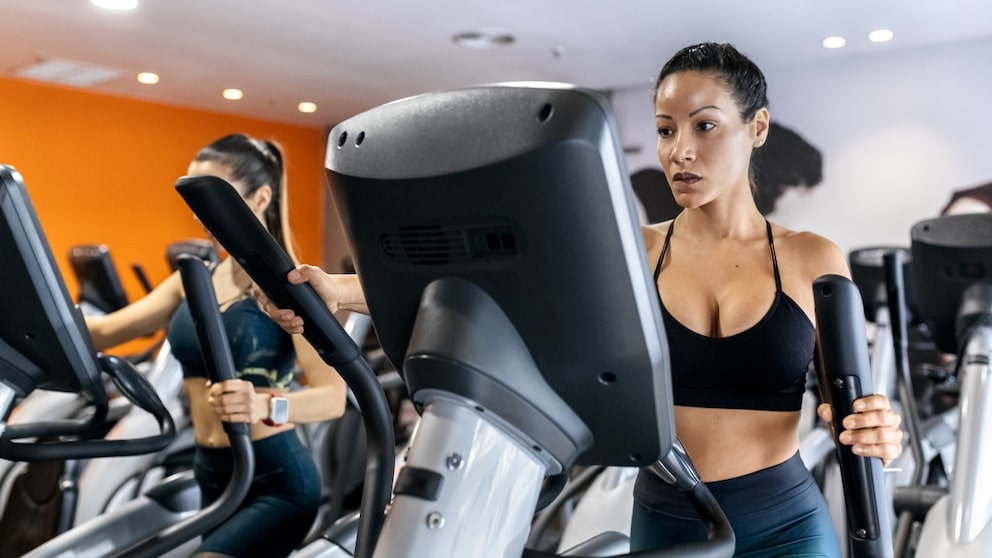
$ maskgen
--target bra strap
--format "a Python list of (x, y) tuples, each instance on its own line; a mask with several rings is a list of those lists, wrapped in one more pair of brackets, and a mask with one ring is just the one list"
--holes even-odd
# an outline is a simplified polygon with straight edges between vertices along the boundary
[(776, 284), (776, 292), (781, 292), (782, 288), (777, 259), (773, 238), (771, 224), (766, 220), (766, 229), (771, 253), (773, 266), (774, 276)]
[[(776, 285), (776, 292), (782, 292), (781, 280), (778, 266), (771, 225), (766, 219), (766, 228), (772, 259), (774, 276)], [(667, 232), (663, 248), (659, 256), (653, 275), (655, 283), (657, 283), (660, 273), (663, 261), (669, 247), (674, 227), (674, 218)]]
[(660, 274), (662, 263), (667, 252), (674, 227), (675, 220), (673, 219), (666, 235), (665, 241), (654, 271), (654, 280), (656, 284)]

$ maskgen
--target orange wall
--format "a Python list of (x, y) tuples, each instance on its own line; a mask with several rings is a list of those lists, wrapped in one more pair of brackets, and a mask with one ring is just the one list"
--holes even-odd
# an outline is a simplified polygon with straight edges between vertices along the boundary
[(205, 235), (174, 188), (175, 180), (184, 173), (196, 150), (227, 133), (242, 132), (279, 142), (283, 148), (289, 180), (290, 218), (300, 260), (318, 264), (324, 252), (323, 239), (324, 184), (323, 167), (326, 133), (323, 129), (302, 127), (97, 94), (70, 88), (0, 78), (0, 163), (14, 166), (21, 174), (71, 295), (76, 296), (76, 282), (67, 263), (68, 250), (77, 243), (106, 243), (132, 301), (144, 294), (129, 265), (140, 262), (154, 285), (169, 275), (164, 248), (173, 241)]

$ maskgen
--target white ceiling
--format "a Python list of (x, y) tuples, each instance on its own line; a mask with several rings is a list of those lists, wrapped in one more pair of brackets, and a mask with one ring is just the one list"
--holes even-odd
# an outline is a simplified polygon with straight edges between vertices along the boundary
[[(111, 12), (93, 6), (86, 0), (0, 0), (0, 76), (16, 77), (17, 71), (43, 60), (65, 60), (122, 70), (118, 78), (88, 88), (95, 92), (132, 97), (295, 124), (324, 127), (384, 102), (427, 91), (492, 82), (527, 80), (564, 81), (604, 90), (631, 87), (650, 87), (662, 62), (679, 47), (706, 40), (733, 42), (766, 69), (840, 58), (854, 59), (884, 49), (913, 49), (992, 36), (992, 0), (419, 0), (141, 0), (137, 11)], [(464, 31), (506, 31), (516, 36), (515, 44), (496, 50), (470, 50), (454, 46), (450, 38)], [(879, 26), (893, 30), (896, 38), (888, 44), (870, 44), (865, 35)], [(839, 50), (825, 50), (820, 43), (828, 35), (845, 35), (849, 46)], [(162, 81), (153, 87), (136, 83), (135, 73), (148, 70), (159, 73)], [(219, 92), (228, 86), (243, 89), (245, 97), (236, 102), (222, 100)], [(314, 101), (319, 107), (315, 115), (296, 112), (298, 101)]]

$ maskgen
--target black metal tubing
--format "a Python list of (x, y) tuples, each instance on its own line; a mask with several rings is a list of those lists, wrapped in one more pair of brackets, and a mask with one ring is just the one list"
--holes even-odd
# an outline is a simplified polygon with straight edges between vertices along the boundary
[(81, 459), (137, 455), (157, 452), (168, 446), (175, 436), (175, 426), (171, 415), (147, 380), (127, 360), (111, 355), (102, 354), (99, 358), (101, 369), (111, 377), (123, 394), (140, 408), (150, 413), (158, 422), (160, 433), (155, 435), (141, 438), (115, 440), (95, 439), (60, 440), (49, 442), (14, 442), (13, 440), (35, 436), (54, 436), (67, 435), (84, 437), (103, 428), (107, 413), (106, 405), (97, 406), (93, 415), (86, 419), (74, 420), (38, 422), (21, 425), (10, 425), (0, 443), (0, 453), (7, 459), (18, 461)]
[(847, 517), (849, 542), (852, 556), (859, 558), (892, 557), (893, 553), (891, 521), (885, 509), (884, 483), (881, 460), (855, 455), (850, 446), (838, 443), (838, 437), (844, 429), (842, 419), (854, 412), (853, 401), (870, 393), (872, 384), (862, 300), (856, 285), (850, 279), (837, 275), (825, 275), (814, 280), (813, 289), (817, 327), (817, 367), (821, 399), (833, 405), (833, 431), (844, 489)]
[[(119, 550), (114, 556), (133, 558), (154, 558), (219, 525), (235, 511), (250, 489), (254, 477), (255, 459), (250, 437), (250, 425), (246, 423), (225, 423), (224, 427), (229, 439), (234, 457), (234, 466), (231, 479), (221, 496), (213, 503), (196, 514), (164, 529), (153, 537), (140, 542), (128, 548)], [(202, 260), (191, 256), (179, 258), (179, 267), (191, 314), (196, 329), (209, 379), (215, 383), (235, 378), (235, 371), (227, 336), (222, 323), (216, 298), (209, 274)]]
[(267, 295), (280, 307), (291, 309), (307, 323), (303, 335), (314, 347), (323, 360), (336, 369), (354, 393), (361, 409), (368, 443), (368, 457), (355, 557), (370, 558), (383, 526), (386, 508), (390, 500), (395, 459), (395, 439), (390, 408), (375, 373), (361, 356), (361, 351), (309, 284), (291, 285), (285, 277), (296, 265), (264, 228), (235, 189), (223, 179), (212, 176), (187, 176), (177, 180), (176, 189), (204, 225)]
[[(699, 482), (683, 492), (694, 508), (704, 520), (708, 531), (708, 540), (704, 542), (680, 545), (672, 548), (638, 551), (613, 556), (616, 558), (727, 558), (733, 555), (735, 546), (735, 536), (724, 513), (704, 483)], [(532, 549), (525, 549), (522, 558), (557, 558), (558, 554)], [(583, 557), (569, 555), (573, 558), (583, 558)]]
[[(909, 435), (909, 448), (913, 457), (915, 467), (911, 481), (912, 487), (921, 487), (924, 483), (926, 467), (922, 445), (922, 436), (918, 411), (914, 397), (908, 353), (908, 338), (907, 325), (909, 321), (909, 314), (906, 302), (907, 298), (903, 269), (903, 253), (896, 251), (883, 254), (883, 263), (886, 293), (886, 301), (890, 317), (898, 391), (903, 410), (904, 423)], [(910, 544), (914, 514), (913, 510), (903, 510), (897, 517), (893, 540), (895, 556), (904, 556)]]

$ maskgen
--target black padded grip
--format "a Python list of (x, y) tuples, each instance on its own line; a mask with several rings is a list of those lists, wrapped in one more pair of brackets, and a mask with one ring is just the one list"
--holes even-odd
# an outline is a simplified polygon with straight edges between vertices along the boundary
[(817, 350), (820, 398), (833, 405), (833, 429), (844, 489), (850, 541), (854, 555), (859, 557), (892, 556), (891, 531), (889, 516), (881, 507), (884, 500), (881, 460), (855, 455), (850, 446), (841, 444), (836, 439), (844, 429), (842, 419), (853, 413), (853, 401), (871, 393), (872, 384), (862, 300), (857, 287), (851, 280), (839, 275), (825, 275), (815, 280), (813, 286), (817, 331)]
[(390, 500), (395, 459), (395, 438), (389, 405), (374, 373), (361, 355), (359, 349), (310, 284), (291, 285), (286, 276), (296, 266), (288, 255), (277, 243), (247, 206), (238, 192), (226, 181), (215, 176), (201, 175), (182, 177), (177, 181), (176, 189), (204, 225), (253, 280), (279, 307), (292, 309), (306, 323), (303, 335), (326, 363), (334, 367), (356, 395), (366, 431), (368, 455), (361, 508), (362, 512), (354, 557), (370, 558), (384, 521), (384, 512)]
[[(227, 380), (235, 379), (235, 367), (228, 340), (218, 308), (218, 304), (209, 273), (203, 261), (195, 256), (185, 254), (178, 257), (178, 264), (191, 315), (197, 334), (205, 367), (211, 382), (218, 383)], [(246, 423), (234, 423), (224, 422), (224, 429), (229, 434), (250, 434), (250, 425)]]
[(328, 364), (334, 366), (351, 362), (359, 356), (359, 348), (343, 329), (320, 298), (309, 284), (295, 285), (289, 283), (286, 276), (296, 265), (251, 212), (238, 192), (224, 180), (216, 176), (201, 175), (180, 177), (175, 188), (204, 225), (245, 270), (255, 282), (279, 307), (292, 309), (307, 325), (304, 335)]
[[(195, 514), (163, 528), (147, 538), (137, 541), (129, 547), (113, 549), (107, 558), (155, 558), (218, 526), (236, 511), (252, 486), (255, 468), (255, 455), (250, 436), (250, 425), (246, 423), (225, 423), (224, 428), (228, 435), (234, 464), (230, 479), (221, 496)], [(216, 382), (235, 378), (235, 370), (227, 336), (223, 326), (210, 276), (202, 260), (194, 256), (180, 257), (178, 263), (182, 280), (205, 366), (210, 380)]]

